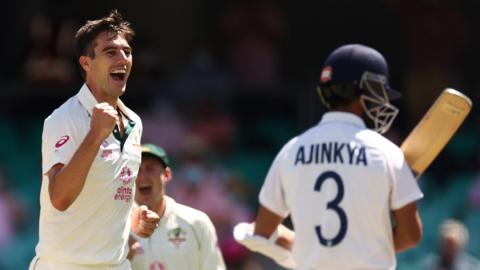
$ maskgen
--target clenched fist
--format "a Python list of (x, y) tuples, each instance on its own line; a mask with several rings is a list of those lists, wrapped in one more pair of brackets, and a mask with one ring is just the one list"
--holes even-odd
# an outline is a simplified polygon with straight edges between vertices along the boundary
[(150, 236), (158, 226), (160, 219), (158, 214), (150, 210), (144, 205), (134, 209), (132, 220), (132, 229), (134, 233), (141, 237), (146, 238)]
[(104, 103), (100, 103), (94, 106), (92, 113), (91, 124), (91, 132), (97, 136), (102, 141), (108, 137), (114, 128), (115, 125), (119, 118), (116, 108), (105, 102)]

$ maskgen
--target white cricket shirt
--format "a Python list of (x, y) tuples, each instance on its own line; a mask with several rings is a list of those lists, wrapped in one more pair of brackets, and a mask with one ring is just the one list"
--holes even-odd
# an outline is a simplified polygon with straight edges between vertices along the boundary
[(217, 245), (217, 237), (215, 229), (211, 221), (207, 215), (200, 211), (184, 205), (176, 203), (172, 198), (166, 197), (166, 208), (163, 217), (161, 218), (159, 226), (149, 238), (144, 238), (136, 237), (141, 245), (140, 252), (135, 255), (131, 262), (133, 270), (222, 270), (226, 269), (222, 255)]
[[(79, 146), (90, 129), (92, 109), (98, 103), (86, 85), (84, 84), (77, 95), (73, 96), (57, 109), (45, 120), (42, 138), (42, 166), (43, 178), (41, 187), (40, 200), (39, 242), (36, 248), (37, 257), (42, 261), (56, 262), (60, 265), (73, 264), (65, 269), (81, 269), (85, 267), (97, 269), (129, 269), (125, 262), (128, 251), (127, 241), (130, 229), (130, 214), (133, 204), (135, 187), (134, 186), (141, 160), (141, 150), (140, 141), (142, 130), (142, 124), (140, 119), (134, 112), (127, 108), (119, 101), (119, 108), (127, 118), (125, 125), (125, 140), (121, 141), (117, 129), (103, 142), (89, 171), (82, 191), (70, 207), (64, 211), (59, 211), (52, 206), (49, 195), (48, 188), (49, 179), (46, 174), (52, 166), (58, 163), (67, 164)], [(118, 266), (122, 264), (128, 268)]]
[(390, 210), (395, 210), (423, 197), (422, 193), (400, 149), (390, 141), (374, 131), (367, 129), (362, 119), (354, 114), (339, 112), (328, 112), (323, 117), (319, 124), (288, 142), (279, 153), (272, 164), (260, 193), (259, 198), (261, 204), (282, 217), (291, 215), (295, 232), (295, 241), (292, 253), (298, 265), (297, 270), (330, 269), (342, 270), (347, 269), (395, 269), (396, 263), (390, 214)]

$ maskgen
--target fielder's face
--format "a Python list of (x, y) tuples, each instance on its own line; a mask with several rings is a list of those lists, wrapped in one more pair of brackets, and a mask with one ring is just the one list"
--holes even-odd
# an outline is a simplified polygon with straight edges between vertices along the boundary
[(143, 204), (154, 211), (159, 210), (164, 194), (165, 183), (171, 179), (171, 172), (169, 167), (165, 168), (162, 162), (158, 158), (147, 155), (143, 155), (141, 164), (136, 181), (136, 188), (135, 199), (138, 204)]
[(101, 32), (96, 38), (93, 43), (94, 49), (94, 57), (84, 56), (80, 56), (80, 62), (86, 73), (86, 78), (87, 84), (91, 89), (96, 97), (102, 101), (107, 101), (118, 98), (125, 92), (127, 80), (130, 74), (132, 63), (132, 50), (127, 41), (122, 34), (118, 34), (113, 32)]

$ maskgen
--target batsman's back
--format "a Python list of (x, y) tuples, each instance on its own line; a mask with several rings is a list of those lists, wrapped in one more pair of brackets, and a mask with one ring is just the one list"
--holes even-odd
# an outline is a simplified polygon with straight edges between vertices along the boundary
[[(293, 252), (300, 269), (326, 267), (330, 269), (343, 269), (347, 261), (350, 269), (371, 269), (373, 265), (379, 269), (389, 269), (395, 262), (390, 215), (390, 210), (400, 208), (412, 200), (398, 193), (405, 194), (406, 190), (396, 179), (410, 178), (415, 181), (401, 151), (394, 144), (375, 132), (367, 129), (360, 118), (352, 114), (335, 112), (325, 116), (320, 123), (289, 142), (278, 155), (267, 177), (266, 183), (271, 178), (278, 177), (286, 204), (282, 215), (291, 214), (296, 236)], [(275, 198), (268, 198), (261, 193), (260, 198), (263, 205), (274, 210), (282, 209), (275, 205)], [(273, 187), (265, 184), (264, 188)]]

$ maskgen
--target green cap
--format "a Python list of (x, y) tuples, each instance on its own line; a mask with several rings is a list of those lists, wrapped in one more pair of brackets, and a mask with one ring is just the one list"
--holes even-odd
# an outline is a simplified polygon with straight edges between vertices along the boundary
[(164, 149), (156, 145), (152, 144), (143, 144), (142, 147), (142, 154), (148, 154), (158, 158), (166, 165), (164, 166), (170, 166), (170, 164), (169, 159)]

